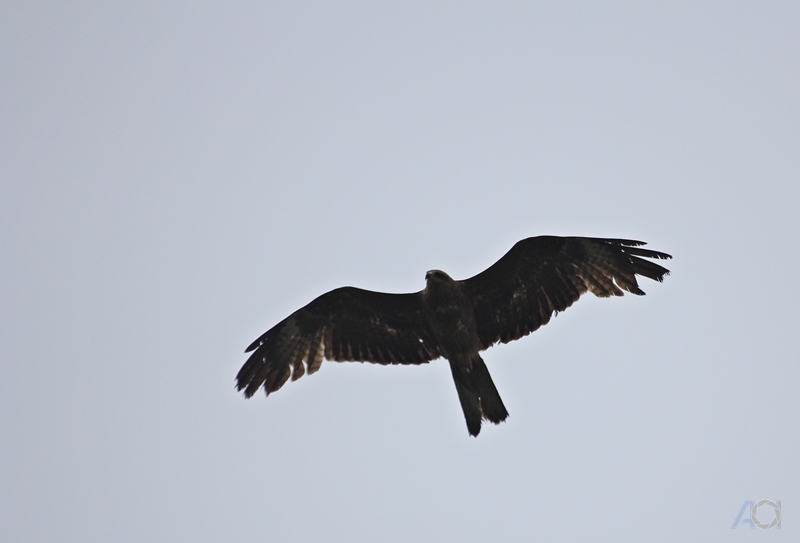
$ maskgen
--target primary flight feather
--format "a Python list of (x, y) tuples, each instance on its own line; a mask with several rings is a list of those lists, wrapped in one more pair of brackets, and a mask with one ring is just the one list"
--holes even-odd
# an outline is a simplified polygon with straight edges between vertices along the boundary
[(669, 270), (647, 259), (670, 259), (671, 255), (642, 248), (646, 243), (632, 240), (571, 237), (540, 236), (522, 240), (488, 269), (469, 279), (456, 281), (442, 271), (432, 270), (426, 273), (426, 286), (421, 292), (402, 294), (381, 293), (350, 287), (338, 288), (320, 296), (267, 331), (245, 350), (252, 353), (237, 375), (237, 388), (249, 398), (262, 386), (267, 395), (281, 388), (290, 377), (294, 380), (317, 371), (323, 360), (372, 362), (382, 364), (421, 364), (442, 357), (448, 359), (470, 436), (478, 436), (483, 418), (497, 424), (509, 416), (480, 353), (498, 342), (506, 343), (529, 334), (548, 322), (554, 313), (565, 310), (587, 290), (599, 297), (622, 296), (624, 291), (644, 295), (637, 282), (637, 274), (660, 282)]

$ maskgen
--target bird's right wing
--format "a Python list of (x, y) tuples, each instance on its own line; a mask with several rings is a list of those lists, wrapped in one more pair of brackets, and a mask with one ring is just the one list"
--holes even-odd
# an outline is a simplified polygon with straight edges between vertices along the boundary
[(372, 362), (383, 364), (421, 364), (439, 357), (440, 353), (432, 331), (422, 315), (421, 293), (405, 294), (380, 293), (351, 287), (343, 287), (322, 295), (288, 317), (266, 332), (249, 346), (245, 352), (253, 352), (236, 377), (238, 390), (244, 390), (245, 397), (250, 397), (263, 385), (266, 394), (276, 391), (290, 378), (295, 381), (307, 371), (311, 374), (318, 370), (323, 360)]
[(484, 350), (499, 341), (505, 343), (523, 337), (549, 322), (552, 314), (566, 309), (588, 290), (600, 297), (621, 296), (624, 290), (637, 295), (643, 295), (636, 278), (637, 274), (660, 282), (669, 273), (667, 269), (643, 258), (665, 259), (672, 258), (668, 254), (641, 248), (643, 242), (631, 240), (569, 237), (541, 236), (526, 239), (519, 242), (497, 262), (482, 273), (461, 282), (472, 300), (481, 345)]

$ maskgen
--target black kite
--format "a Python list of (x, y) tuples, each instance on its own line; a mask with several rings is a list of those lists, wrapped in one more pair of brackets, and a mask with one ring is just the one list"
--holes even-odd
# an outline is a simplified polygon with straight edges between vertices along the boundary
[(670, 259), (671, 255), (641, 248), (644, 242), (620, 239), (541, 236), (521, 240), (495, 264), (472, 278), (456, 282), (439, 269), (427, 272), (425, 289), (417, 293), (391, 294), (344, 287), (323, 294), (270, 329), (249, 346), (245, 352), (254, 351), (237, 375), (237, 386), (249, 399), (262, 385), (267, 395), (281, 388), (290, 377), (294, 380), (317, 371), (323, 360), (372, 362), (382, 364), (420, 364), (442, 357), (448, 359), (470, 435), (478, 436), (483, 418), (496, 424), (506, 419), (508, 414), (480, 353), (498, 342), (507, 343), (529, 334), (548, 322), (553, 314), (565, 310), (587, 290), (599, 297), (622, 296), (624, 290), (637, 295), (644, 295), (637, 282), (636, 274), (661, 282), (668, 269), (643, 258)]

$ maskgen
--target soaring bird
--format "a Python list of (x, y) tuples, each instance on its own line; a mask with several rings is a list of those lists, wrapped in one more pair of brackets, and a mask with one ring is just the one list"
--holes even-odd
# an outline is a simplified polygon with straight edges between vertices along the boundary
[(256, 339), (244, 352), (253, 352), (236, 376), (236, 386), (248, 399), (262, 386), (267, 395), (280, 389), (291, 376), (292, 382), (307, 373), (316, 373), (324, 359), (340, 362), (355, 361), (383, 364), (421, 364), (442, 357), (448, 360), (469, 434), (477, 437), (484, 419), (496, 424), (505, 420), (509, 414), (479, 353), (499, 342), (506, 343), (521, 338), (548, 323), (552, 315), (567, 308), (588, 290), (598, 297), (620, 296), (626, 291), (638, 295), (644, 295), (637, 282), (637, 275), (661, 282), (669, 270), (647, 259), (670, 259), (668, 254), (642, 248), (645, 242), (622, 239), (540, 236), (520, 240), (500, 260), (484, 271), (466, 280), (455, 280), (441, 270), (427, 271), (425, 289), (415, 293), (394, 294), (344, 287), (327, 292), (293, 313)]

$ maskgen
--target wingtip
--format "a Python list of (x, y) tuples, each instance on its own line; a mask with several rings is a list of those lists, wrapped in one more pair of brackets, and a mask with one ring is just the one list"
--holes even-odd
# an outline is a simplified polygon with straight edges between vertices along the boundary
[(244, 353), (249, 353), (251, 352), (263, 344), (263, 336), (261, 336), (250, 344), (245, 350)]
[(234, 387), (237, 392), (242, 392), (245, 398), (248, 399), (253, 396), (254, 392), (249, 390), (248, 389), (248, 383), (243, 380), (238, 376), (236, 377)]

